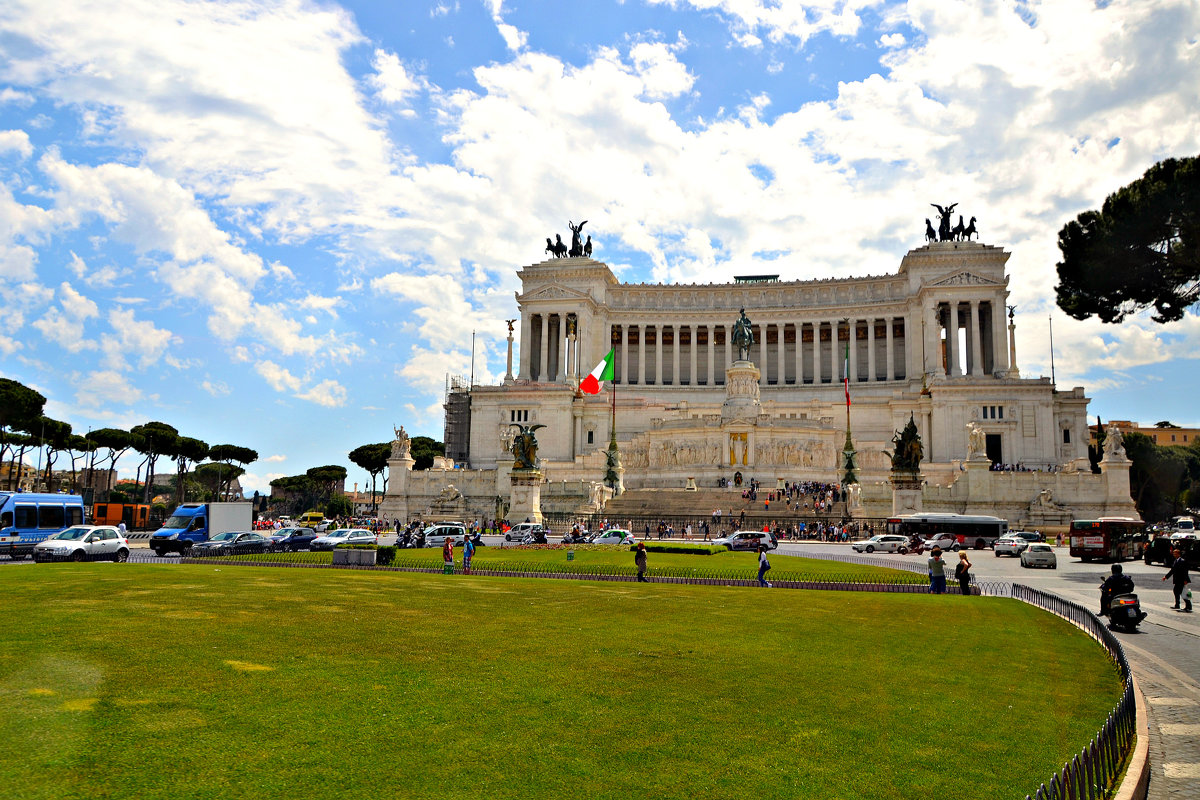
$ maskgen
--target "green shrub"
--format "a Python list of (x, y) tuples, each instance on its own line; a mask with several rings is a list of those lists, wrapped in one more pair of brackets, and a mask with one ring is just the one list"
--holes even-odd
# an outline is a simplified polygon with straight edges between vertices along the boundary
[(382, 566), (390, 565), (394, 561), (397, 551), (396, 546), (377, 546), (376, 564)]
[[(644, 542), (647, 552), (704, 555), (714, 555), (725, 552), (727, 548), (723, 546), (695, 545)], [(630, 551), (637, 551), (637, 544), (630, 546)]]
[(375, 544), (341, 544), (336, 545), (336, 549), (346, 549), (369, 550), (378, 550), (379, 546)]

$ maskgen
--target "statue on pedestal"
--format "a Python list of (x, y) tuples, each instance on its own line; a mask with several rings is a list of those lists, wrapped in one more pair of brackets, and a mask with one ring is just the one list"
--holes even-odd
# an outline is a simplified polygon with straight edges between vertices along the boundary
[(732, 342), (738, 350), (738, 361), (750, 361), (750, 349), (754, 343), (754, 335), (751, 323), (747, 317), (744, 308), (741, 308), (739, 319), (735, 322)]
[(968, 438), (967, 461), (987, 459), (986, 450), (986, 436), (982, 428), (976, 422), (969, 422), (966, 427), (968, 434)]
[(400, 459), (409, 458), (411, 445), (410, 438), (402, 425), (398, 428), (394, 427), (395, 438), (392, 443), (391, 458)]
[(513, 438), (511, 449), (514, 459), (514, 470), (527, 469), (536, 469), (537, 463), (537, 442), (533, 432), (546, 426), (542, 424), (538, 424), (526, 426), (513, 423), (509, 427), (514, 427), (519, 430)]
[(1123, 443), (1123, 435), (1120, 429), (1114, 425), (1110, 425), (1106, 430), (1106, 436), (1104, 442), (1104, 459), (1119, 459), (1124, 457), (1125, 453)]
[(901, 472), (914, 473), (919, 472), (921, 461), (923, 457), (923, 448), (919, 434), (916, 427), (914, 418), (910, 413), (910, 419), (902, 431), (896, 433), (892, 440), (895, 450), (891, 452), (885, 451), (891, 458), (893, 472)]

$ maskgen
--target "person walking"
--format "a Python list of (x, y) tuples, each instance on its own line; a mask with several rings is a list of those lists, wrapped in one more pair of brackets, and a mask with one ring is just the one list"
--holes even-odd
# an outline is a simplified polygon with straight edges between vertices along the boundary
[(121, 538), (127, 538), (127, 527), (123, 519), (118, 526), (118, 532)]
[(472, 560), (475, 550), (475, 545), (471, 536), (464, 537), (463, 554), (463, 574), (467, 575), (471, 574), (471, 566)]
[(645, 574), (647, 569), (647, 553), (644, 542), (637, 544), (637, 549), (635, 553), (635, 563), (637, 570), (637, 582), (648, 582)]
[(1187, 596), (1185, 608), (1180, 609), (1180, 602), (1184, 595), (1185, 590), (1190, 581), (1187, 562), (1183, 556), (1180, 548), (1176, 547), (1172, 552), (1174, 560), (1167, 574), (1161, 579), (1165, 581), (1169, 578), (1173, 578), (1174, 609), (1189, 612), (1193, 612), (1191, 598)]
[(932, 551), (932, 557), (928, 560), (928, 564), (930, 579), (930, 592), (933, 594), (944, 594), (946, 590), (945, 564), (942, 560), (942, 550), (938, 547), (934, 547)]
[(759, 585), (765, 587), (769, 588), (773, 585), (765, 580), (765, 574), (772, 568), (766, 554), (766, 547), (760, 544), (758, 548), (758, 565), (759, 563), (758, 579)]
[(447, 574), (452, 573), (454, 564), (453, 549), (454, 543), (452, 537), (448, 535), (444, 538), (443, 551), (444, 564)]
[(955, 576), (959, 583), (960, 587), (960, 594), (967, 596), (971, 595), (970, 584), (971, 579), (970, 572), (972, 565), (966, 552), (959, 551), (959, 562), (956, 566), (955, 572)]

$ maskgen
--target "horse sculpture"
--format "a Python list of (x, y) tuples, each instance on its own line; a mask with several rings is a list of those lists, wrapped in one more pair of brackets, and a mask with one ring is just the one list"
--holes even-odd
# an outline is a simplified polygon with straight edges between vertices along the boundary
[(976, 218), (972, 217), (968, 226), (963, 230), (962, 235), (963, 240), (969, 241), (972, 236), (977, 236), (978, 232), (976, 228)]
[(590, 234), (588, 235), (585, 243), (583, 247), (583, 253), (584, 257), (592, 257), (593, 247)]
[[(926, 228), (925, 237), (927, 242), (937, 242), (937, 234), (933, 227), (929, 218), (926, 218)], [(549, 239), (547, 239), (547, 243), (549, 244)]]
[(552, 254), (556, 258), (561, 258), (566, 256), (567, 252), (567, 247), (561, 240), (561, 235), (555, 234), (556, 243), (552, 243), (548, 237), (546, 240), (547, 244), (546, 251)]
[(740, 361), (749, 361), (751, 348), (754, 343), (754, 335), (752, 326), (745, 313), (745, 309), (741, 308), (739, 319), (735, 322), (732, 340), (733, 344), (737, 347)]
[(958, 241), (962, 240), (964, 231), (965, 229), (962, 215), (960, 215), (958, 224), (951, 230), (951, 240)]

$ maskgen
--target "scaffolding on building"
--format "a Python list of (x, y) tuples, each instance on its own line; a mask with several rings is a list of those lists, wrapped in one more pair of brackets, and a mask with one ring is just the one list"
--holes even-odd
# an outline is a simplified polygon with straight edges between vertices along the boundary
[(469, 380), (462, 376), (447, 375), (444, 405), (444, 435), (445, 455), (459, 464), (466, 465), (469, 461), (470, 426), (471, 418), (471, 389)]

